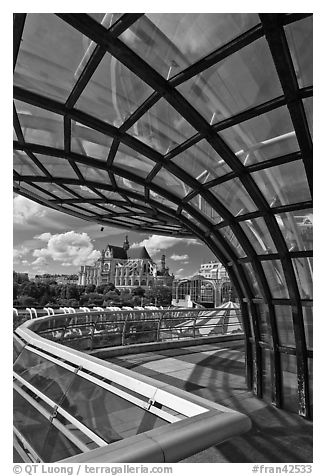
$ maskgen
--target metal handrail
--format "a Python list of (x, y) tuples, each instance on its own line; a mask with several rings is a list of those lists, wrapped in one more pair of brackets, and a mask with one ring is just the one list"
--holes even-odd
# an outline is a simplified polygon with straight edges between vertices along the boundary
[(66, 313), (42, 318), (42, 323), (36, 333), (53, 341), (64, 343), (74, 348), (84, 351), (120, 345), (127, 345), (140, 343), (161, 342), (169, 340), (192, 339), (200, 337), (206, 337), (210, 332), (212, 336), (242, 333), (241, 316), (241, 311), (237, 309), (232, 309), (231, 322), (226, 324), (223, 314), (226, 308), (217, 308), (213, 309), (180, 309), (146, 310), (97, 311)]
[[(73, 319), (86, 320), (87, 315), (89, 319), (88, 326), (106, 312), (92, 312), (49, 316), (27, 321), (16, 329), (16, 334), (26, 343), (20, 352), (32, 352), (70, 371), (79, 378), (84, 378), (110, 392), (115, 393), (171, 423), (109, 444), (94, 439), (96, 435), (82, 423), (74, 419), (73, 415), (57, 405), (52, 409), (54, 402), (41, 391), (25, 380), (24, 373), (14, 376), (33, 393), (28, 393), (16, 384), (16, 389), (22, 397), (29, 400), (36, 410), (44, 413), (44, 407), (37, 402), (44, 400), (51, 409), (51, 420), (55, 421), (56, 414), (60, 413), (75, 425), (97, 443), (97, 448), (60, 461), (65, 462), (176, 462), (209, 447), (220, 443), (231, 437), (236, 436), (249, 430), (251, 426), (249, 418), (238, 412), (218, 404), (121, 367), (117, 366), (61, 344), (41, 337), (38, 333), (41, 327), (55, 328), (60, 320), (67, 324)], [(15, 435), (20, 448), (24, 447), (24, 436), (16, 430)], [(73, 441), (74, 436), (67, 427), (65, 436)], [(130, 316), (130, 312), (126, 311), (122, 314)], [(41, 460), (36, 454), (36, 460)], [(139, 310), (140, 315), (144, 312)], [(59, 423), (58, 429), (62, 428)]]

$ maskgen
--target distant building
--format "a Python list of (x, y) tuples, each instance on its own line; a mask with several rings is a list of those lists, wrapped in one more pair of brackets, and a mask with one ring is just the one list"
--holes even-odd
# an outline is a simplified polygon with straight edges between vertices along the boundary
[(102, 250), (101, 257), (96, 261), (94, 265), (86, 265), (82, 266), (78, 276), (78, 284), (83, 285), (93, 284), (97, 286), (99, 285), (112, 283), (117, 288), (121, 290), (131, 290), (139, 286), (145, 289), (158, 285), (172, 286), (173, 276), (169, 275), (169, 270), (165, 265), (165, 256), (162, 254), (161, 264), (161, 268), (159, 269), (148, 253), (145, 247), (130, 248), (127, 235), (122, 247), (115, 246), (108, 244), (106, 248)]
[(198, 304), (207, 307), (218, 307), (223, 303), (230, 300), (235, 301), (236, 297), (235, 291), (224, 266), (218, 261), (211, 261), (201, 265), (198, 273), (190, 279), (175, 280), (173, 283), (172, 294), (172, 305), (180, 307), (192, 307)]

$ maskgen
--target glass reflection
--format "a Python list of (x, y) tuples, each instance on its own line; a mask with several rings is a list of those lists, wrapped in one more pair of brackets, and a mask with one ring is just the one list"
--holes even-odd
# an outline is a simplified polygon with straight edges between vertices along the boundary
[(18, 100), (15, 100), (15, 104), (25, 142), (30, 143), (34, 143), (56, 148), (63, 149), (63, 118), (59, 115), (46, 110)]
[(191, 191), (190, 187), (186, 185), (183, 181), (172, 174), (167, 170), (162, 167), (152, 180), (152, 183), (157, 185), (161, 187), (162, 189), (174, 194), (179, 197), (184, 198)]
[(209, 189), (222, 203), (234, 216), (245, 214), (251, 212), (258, 210), (257, 209), (254, 203), (243, 185), (239, 179), (235, 178), (236, 179), (229, 180)]
[(209, 205), (205, 199), (200, 195), (196, 195), (194, 198), (189, 201), (189, 203), (202, 213), (212, 224), (217, 224), (221, 222), (222, 218), (211, 205)]
[(266, 101), (282, 95), (282, 90), (272, 57), (265, 38), (261, 38), (244, 48), (182, 84), (177, 88), (211, 125), (217, 123), (248, 108), (253, 107)]
[(120, 36), (121, 40), (142, 57), (157, 71), (163, 76), (168, 79), (198, 60), (205, 56), (260, 22), (257, 14), (233, 13), (172, 13), (149, 13), (142, 17)]
[(273, 207), (307, 201), (311, 200), (311, 197), (309, 189), (304, 166), (302, 161), (295, 161), (278, 166), (273, 167), (252, 173), (252, 175), (265, 198), (270, 206)]
[(287, 306), (275, 305), (275, 315), (279, 341), (280, 345), (289, 346), (295, 346), (295, 339), (294, 334), (292, 314), (292, 310), (291, 306)]
[(14, 151), (13, 161), (14, 169), (18, 174), (23, 175), (27, 175), (44, 176), (44, 174), (34, 163), (25, 152), (17, 150), (14, 150)]
[(37, 409), (24, 399), (18, 392), (14, 391), (14, 425), (17, 429), (30, 444), (43, 461), (48, 462), (54, 462), (81, 453), (81, 450), (77, 447), (56, 428), (50, 422), (46, 417), (39, 413)]
[(25, 349), (17, 359), (14, 366), (14, 371), (32, 385), (38, 389), (56, 403), (59, 404), (61, 399), (74, 378), (74, 374), (73, 373), (30, 351)]
[(313, 138), (313, 98), (311, 97), (307, 98), (305, 98), (303, 99), (303, 103), (306, 115), (311, 138)]
[(298, 81), (299, 87), (304, 87), (312, 85), (313, 79), (313, 57), (312, 53), (313, 45), (312, 47), (313, 39), (313, 19), (312, 16), (301, 20), (290, 24), (285, 27), (285, 31), (292, 58), (293, 64)]
[(259, 162), (288, 154), (300, 150), (289, 113), (286, 107), (281, 107), (263, 115), (254, 118), (222, 131), (218, 133), (227, 143), (242, 163), (247, 166)]
[(195, 134), (196, 130), (163, 98), (162, 98), (153, 106), (128, 130), (128, 133), (140, 140), (162, 154), (165, 154), (187, 139)]
[(105, 55), (76, 103), (76, 107), (81, 110), (116, 127), (120, 127), (129, 116), (149, 97), (153, 90), (137, 76), (115, 58), (107, 53)]
[(171, 161), (177, 164), (181, 168), (198, 181), (203, 184), (231, 172), (231, 169), (205, 139), (197, 144), (189, 148), (184, 152), (171, 159)]
[(305, 331), (305, 335), (307, 348), (312, 350), (313, 348), (313, 307), (308, 307), (304, 306), (303, 309), (303, 318)]
[(248, 276), (249, 277), (248, 282), (251, 286), (254, 297), (261, 297), (264, 295), (261, 290), (258, 283), (256, 274), (251, 263), (243, 263), (243, 266)]
[(302, 211), (289, 212), (275, 215), (276, 219), (287, 244), (289, 251), (297, 251), (312, 250), (313, 246), (313, 209), (300, 210)]
[(143, 178), (146, 178), (147, 176), (152, 170), (155, 164), (153, 161), (134, 150), (125, 145), (120, 143), (120, 145), (114, 159), (114, 166), (117, 166), (134, 174)]
[(73, 121), (71, 123), (71, 151), (79, 154), (84, 155), (106, 161), (108, 157), (111, 145), (113, 140), (112, 138), (86, 126), (77, 122)]
[(301, 298), (304, 299), (313, 299), (313, 258), (296, 258), (291, 260), (292, 261)]
[(227, 226), (220, 229), (219, 228), (219, 232), (223, 235), (226, 240), (228, 244), (230, 244), (236, 253), (238, 257), (244, 257), (247, 255), (246, 254), (235, 235), (231, 228)]
[(132, 403), (116, 395), (81, 377), (77, 376), (69, 389), (62, 403), (62, 407), (66, 409), (76, 418), (106, 441), (109, 443), (152, 429), (157, 426), (161, 426), (167, 423), (161, 419), (149, 413)]
[(269, 232), (264, 219), (262, 218), (257, 218), (255, 219), (247, 220), (239, 223), (240, 224), (246, 235), (249, 240), (254, 248), (257, 254), (267, 254), (276, 253), (277, 251), (274, 243)]
[(23, 33), (14, 76), (14, 84), (28, 90), (59, 101), (65, 102), (80, 74), (79, 65), (86, 52), (88, 39), (54, 14), (34, 13), (27, 15)]
[(273, 298), (289, 298), (288, 290), (284, 274), (281, 263), (281, 261), (277, 260), (273, 260), (269, 261), (262, 261), (262, 266), (264, 270), (267, 281)]
[(39, 154), (35, 154), (36, 157), (52, 176), (55, 177), (72, 178), (76, 179), (79, 178), (69, 163), (67, 159), (50, 156), (43, 155)]

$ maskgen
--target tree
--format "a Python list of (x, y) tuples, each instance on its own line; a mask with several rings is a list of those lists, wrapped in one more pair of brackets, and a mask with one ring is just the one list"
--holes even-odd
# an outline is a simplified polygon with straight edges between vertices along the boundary
[(95, 284), (88, 284), (86, 287), (86, 293), (90, 293), (94, 292), (96, 288)]
[(172, 290), (170, 287), (166, 286), (155, 286), (147, 291), (145, 295), (146, 298), (150, 301), (162, 306), (167, 306), (171, 304), (172, 296)]
[(143, 297), (145, 294), (146, 290), (143, 288), (139, 286), (134, 289), (133, 289), (132, 293), (134, 296), (138, 296)]

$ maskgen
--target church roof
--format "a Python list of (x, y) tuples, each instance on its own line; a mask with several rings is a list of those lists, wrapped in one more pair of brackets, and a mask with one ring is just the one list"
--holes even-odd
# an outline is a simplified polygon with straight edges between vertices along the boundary
[(128, 249), (128, 257), (131, 259), (151, 259), (151, 258), (147, 251), (145, 247), (139, 247), (135, 248), (131, 248), (129, 251)]
[(127, 259), (127, 254), (124, 248), (123, 247), (113, 246), (109, 245), (108, 248), (111, 251), (112, 255), (113, 258), (122, 259)]

